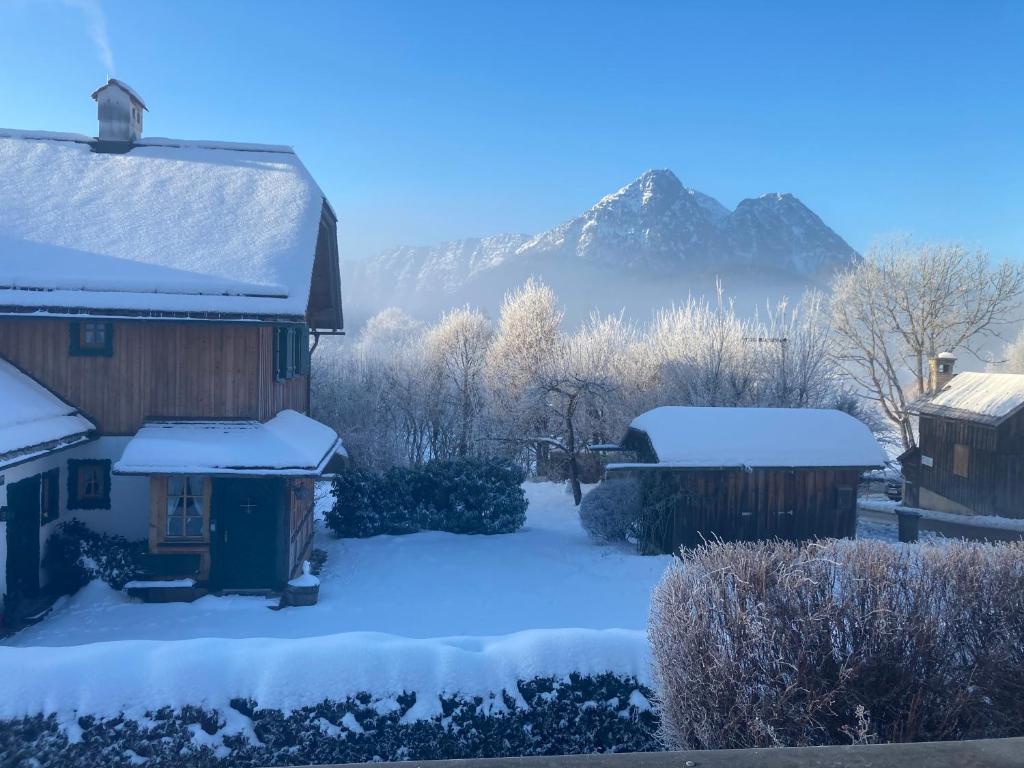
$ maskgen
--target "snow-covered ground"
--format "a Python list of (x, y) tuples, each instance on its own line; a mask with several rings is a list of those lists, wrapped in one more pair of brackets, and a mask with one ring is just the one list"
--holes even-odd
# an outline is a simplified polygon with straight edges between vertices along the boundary
[[(646, 625), (650, 593), (672, 558), (639, 556), (630, 549), (595, 545), (582, 530), (565, 485), (528, 483), (529, 510), (525, 527), (512, 535), (470, 536), (431, 532), (340, 541), (318, 531), (317, 545), (329, 552), (322, 576), (318, 606), (272, 610), (277, 602), (255, 597), (206, 597), (190, 604), (141, 604), (97, 581), (61, 601), (44, 621), (15, 635), (0, 650), (5, 695), (0, 698), (0, 719), (41, 712), (54, 713), (73, 730), (77, 714), (111, 716), (121, 712), (143, 720), (152, 707), (200, 705), (226, 712), (233, 697), (252, 698), (265, 707), (290, 708), (369, 691), (386, 707), (402, 691), (418, 693), (412, 718), (438, 714), (438, 695), (457, 693), (499, 703), (502, 689), (515, 692), (517, 679), (611, 672), (651, 684)], [(896, 526), (873, 522), (859, 528), (859, 535), (896, 541)]]
[(97, 581), (60, 603), (46, 620), (11, 637), (9, 643), (20, 646), (85, 644), (112, 640), (264, 637), (295, 638), (359, 631), (389, 633), (413, 638), (502, 635), (529, 629), (572, 628), (645, 630), (650, 593), (671, 557), (641, 557), (629, 549), (594, 545), (583, 532), (566, 486), (549, 483), (526, 483), (530, 503), (525, 527), (514, 534), (487, 536), (431, 532), (364, 539), (334, 539), (320, 529), (315, 545), (329, 552), (321, 578), (319, 605), (271, 611), (278, 601), (252, 597), (205, 597), (193, 603), (141, 604)]

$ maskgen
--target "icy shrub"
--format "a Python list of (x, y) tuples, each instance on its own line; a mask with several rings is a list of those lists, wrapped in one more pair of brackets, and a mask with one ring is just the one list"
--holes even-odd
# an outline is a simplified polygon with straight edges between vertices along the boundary
[[(588, 753), (654, 751), (660, 748), (656, 735), (658, 720), (648, 703), (652, 693), (633, 678), (605, 674), (592, 676), (571, 675), (568, 679), (537, 678), (519, 681), (515, 697), (505, 690), (487, 700), (446, 694), (440, 697), (441, 712), (426, 720), (405, 719), (418, 700), (414, 693), (399, 694), (386, 707), (368, 693), (284, 711), (260, 707), (256, 701), (232, 699), (230, 713), (196, 707), (160, 708), (137, 720), (124, 715), (104, 718), (81, 715), (73, 723), (80, 736), (71, 738), (55, 715), (38, 715), (0, 722), (0, 764), (7, 766), (75, 766), (79, 768), (129, 768), (143, 764), (149, 768), (253, 768), (270, 765), (305, 765)], [(229, 721), (237, 723), (241, 717), (252, 729), (253, 738), (225, 729)]]
[(47, 542), (43, 564), (50, 578), (50, 586), (62, 594), (71, 594), (93, 579), (100, 578), (116, 589), (122, 589), (125, 583), (136, 577), (140, 570), (148, 547), (145, 541), (132, 542), (120, 536), (103, 534), (92, 530), (79, 520), (73, 519), (59, 525)]
[(1024, 593), (1024, 544), (991, 545), (960, 543), (946, 547), (889, 545), (878, 541), (830, 542), (804, 545), (777, 542), (708, 544), (685, 553), (683, 562), (671, 565), (653, 595), (650, 631), (665, 742), (672, 748), (725, 748), (985, 738), (1020, 734), (1024, 729)]
[(362, 471), (346, 471), (334, 482), (335, 507), (325, 515), (328, 526), (340, 537), (364, 537), (382, 534), (403, 534), (423, 530), (437, 530), (458, 533), (508, 533), (519, 529), (525, 520), (527, 501), (521, 485), (525, 478), (523, 470), (496, 460), (434, 461), (420, 468), (393, 468), (382, 474)]
[(592, 538), (600, 542), (622, 542), (636, 540), (636, 527), (640, 512), (641, 499), (639, 482), (634, 478), (613, 478), (602, 482), (583, 497), (579, 510), (581, 524)]

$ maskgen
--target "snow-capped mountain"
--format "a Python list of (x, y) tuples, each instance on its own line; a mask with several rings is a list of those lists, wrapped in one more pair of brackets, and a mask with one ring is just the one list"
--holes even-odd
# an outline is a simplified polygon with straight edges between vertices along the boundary
[[(396, 304), (415, 314), (431, 315), (450, 306), (467, 302), (494, 310), (504, 292), (532, 274), (553, 283), (574, 316), (596, 308), (607, 311), (647, 309), (703, 293), (720, 277), (731, 294), (764, 289), (751, 295), (757, 303), (780, 290), (791, 296), (807, 287), (822, 285), (834, 272), (848, 266), (860, 257), (847, 243), (793, 195), (774, 193), (740, 202), (732, 211), (710, 196), (684, 186), (671, 170), (651, 170), (573, 219), (533, 237), (511, 234), (456, 241), (428, 247), (399, 247), (367, 260), (347, 264), (347, 295), (355, 298), (357, 314)], [(584, 305), (576, 307), (575, 294)]]

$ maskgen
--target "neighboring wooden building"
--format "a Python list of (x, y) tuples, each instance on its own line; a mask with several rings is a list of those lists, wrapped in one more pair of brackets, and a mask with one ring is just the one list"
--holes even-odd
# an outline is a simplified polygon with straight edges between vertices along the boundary
[(918, 446), (900, 457), (905, 480), (904, 503), (909, 506), (968, 515), (990, 515), (1024, 519), (1024, 375), (1012, 374), (966, 372), (953, 375), (954, 358), (946, 353), (931, 360), (931, 394), (913, 406), (919, 418)]
[[(153, 570), (222, 588), (278, 588), (299, 571), (312, 543), (312, 482), (341, 449), (336, 433), (308, 418), (310, 355), (321, 335), (341, 333), (343, 326), (335, 215), (314, 180), (289, 147), (141, 138), (143, 102), (133, 90), (113, 79), (97, 91), (101, 138), (0, 129), (0, 363), (25, 375), (89, 424), (88, 432), (53, 455), (12, 452), (16, 467), (0, 456), (0, 532), (9, 562), (39, 564), (49, 528), (39, 525), (43, 503), (55, 504), (54, 520), (76, 517), (97, 530), (150, 541)], [(19, 489), (48, 487), (41, 474), (56, 471), (56, 501)], [(41, 581), (19, 571), (16, 582), (0, 586), (33, 592)], [(21, 556), (31, 539), (28, 528), (40, 531), (34, 551)], [(16, 413), (11, 424), (34, 421)]]
[(642, 484), (644, 550), (669, 553), (715, 538), (728, 541), (776, 538), (799, 541), (819, 537), (853, 537), (856, 525), (856, 489), (861, 472), (884, 465), (884, 457), (869, 428), (849, 415), (835, 410), (798, 409), (659, 407), (634, 419), (619, 448), (634, 455), (637, 461), (608, 464), (606, 478), (633, 476)]

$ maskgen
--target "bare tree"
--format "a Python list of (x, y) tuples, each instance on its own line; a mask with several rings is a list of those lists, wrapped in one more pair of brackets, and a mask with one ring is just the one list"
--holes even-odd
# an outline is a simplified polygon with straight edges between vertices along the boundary
[(915, 244), (904, 239), (874, 248), (860, 264), (834, 279), (830, 313), (836, 341), (836, 355), (848, 375), (881, 409), (898, 430), (905, 450), (916, 446), (915, 428), (908, 409), (914, 398), (927, 391), (927, 358), (939, 352), (965, 350), (977, 354), (979, 341), (997, 336), (1003, 325), (1013, 319), (1024, 283), (1024, 270), (1007, 263), (992, 265), (986, 253), (968, 250), (957, 244)]
[(545, 360), (537, 378), (536, 389), (543, 403), (555, 416), (556, 434), (548, 438), (564, 451), (568, 461), (569, 479), (575, 504), (579, 505), (582, 499), (578, 455), (582, 447), (579, 432), (580, 421), (600, 410), (600, 405), (617, 387), (611, 372), (614, 362), (614, 351), (604, 344), (607, 328), (599, 317), (593, 317), (588, 324), (570, 336), (559, 335), (553, 354)]

